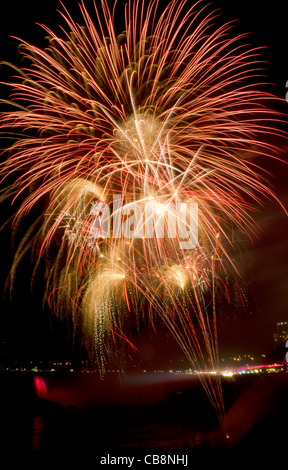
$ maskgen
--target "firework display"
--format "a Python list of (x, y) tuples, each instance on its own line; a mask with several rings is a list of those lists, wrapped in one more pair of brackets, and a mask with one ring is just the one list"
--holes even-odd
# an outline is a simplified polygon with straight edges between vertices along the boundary
[(116, 5), (110, 10), (105, 0), (101, 0), (101, 6), (88, 13), (84, 3), (80, 5), (84, 25), (76, 23), (64, 6), (62, 16), (66, 24), (61, 37), (43, 25), (50, 44), (44, 50), (22, 41), (20, 52), (25, 58), (25, 67), (16, 70), (9, 103), (15, 108), (1, 115), (2, 132), (18, 133), (1, 168), (3, 183), (12, 178), (13, 182), (2, 194), (20, 202), (14, 221), (15, 229), (37, 203), (46, 208), (26, 233), (16, 251), (11, 276), (12, 285), (19, 263), (28, 249), (36, 255), (35, 271), (43, 258), (46, 264), (46, 303), (60, 316), (71, 316), (74, 326), (84, 331), (87, 350), (97, 361), (102, 374), (110, 356), (116, 355), (119, 342), (123, 341), (135, 348), (129, 332), (131, 323), (140, 329), (149, 323), (156, 330), (159, 322), (165, 325), (180, 345), (191, 364), (202, 372), (214, 370), (214, 374), (198, 374), (219, 417), (223, 414), (223, 399), (218, 375), (217, 312), (217, 289), (225, 289), (223, 274), (238, 272), (233, 259), (234, 233), (242, 232), (250, 237), (254, 234), (253, 208), (265, 197), (274, 197), (253, 157), (273, 155), (274, 150), (263, 137), (274, 132), (275, 111), (270, 111), (265, 104), (271, 97), (259, 87), (261, 68), (258, 51), (248, 48), (242, 36), (230, 38), (231, 25), (214, 26), (214, 12), (207, 13), (201, 1), (189, 7), (185, 1), (173, 0), (161, 12), (157, 1), (146, 2), (129, 0), (122, 11), (125, 22), (124, 32), (117, 31), (115, 17)]

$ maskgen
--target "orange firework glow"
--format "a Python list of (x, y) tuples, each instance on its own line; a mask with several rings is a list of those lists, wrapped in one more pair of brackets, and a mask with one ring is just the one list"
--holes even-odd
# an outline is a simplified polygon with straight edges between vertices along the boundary
[(14, 131), (16, 138), (1, 169), (2, 180), (15, 175), (13, 183), (4, 194), (21, 201), (15, 218), (20, 221), (41, 200), (47, 208), (23, 238), (16, 252), (11, 274), (11, 284), (22, 255), (31, 248), (40, 260), (46, 259), (46, 300), (53, 311), (73, 316), (74, 324), (81, 327), (85, 333), (87, 348), (97, 359), (102, 374), (110, 354), (115, 354), (120, 338), (132, 345), (128, 325), (145, 323), (147, 318), (155, 329), (157, 321), (164, 322), (193, 366), (205, 371), (213, 370), (216, 374), (198, 374), (219, 417), (224, 413), (220, 379), (217, 374), (218, 360), (216, 309), (217, 289), (223, 285), (222, 273), (237, 272), (231, 254), (235, 241), (231, 234), (239, 231), (253, 237), (255, 227), (252, 215), (253, 209), (264, 197), (274, 197), (253, 157), (274, 155), (274, 150), (262, 137), (276, 132), (277, 115), (264, 104), (270, 97), (259, 85), (261, 69), (257, 51), (247, 48), (241, 37), (230, 38), (231, 25), (214, 26), (215, 12), (206, 13), (201, 1), (189, 8), (185, 1), (174, 0), (161, 12), (156, 1), (128, 0), (124, 13), (125, 31), (116, 33), (115, 8), (110, 12), (106, 0), (101, 0), (101, 7), (96, 7), (93, 21), (83, 2), (80, 6), (84, 27), (74, 21), (64, 6), (62, 16), (66, 24), (61, 38), (43, 25), (49, 36), (49, 46), (43, 50), (23, 41), (20, 51), (30, 65), (16, 72), (17, 76), (8, 84), (13, 90), (9, 103), (16, 107), (2, 115), (2, 132)]

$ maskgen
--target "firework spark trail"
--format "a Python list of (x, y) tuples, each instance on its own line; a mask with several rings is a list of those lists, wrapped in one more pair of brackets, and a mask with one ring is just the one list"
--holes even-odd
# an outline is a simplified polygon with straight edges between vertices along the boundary
[[(80, 7), (85, 27), (80, 27), (63, 7), (62, 17), (66, 23), (62, 38), (43, 25), (49, 36), (49, 47), (44, 50), (23, 42), (20, 51), (32, 65), (19, 71), (12, 84), (13, 92), (10, 102), (16, 109), (2, 114), (2, 132), (14, 129), (21, 135), (9, 148), (10, 155), (0, 169), (3, 179), (15, 174), (15, 182), (9, 190), (16, 200), (23, 198), (15, 220), (22, 219), (40, 201), (47, 201), (47, 210), (26, 234), (16, 251), (11, 277), (13, 282), (17, 266), (30, 246), (42, 259), (56, 243), (59, 250), (52, 264), (47, 264), (47, 300), (52, 309), (73, 312), (74, 322), (80, 321), (87, 335), (87, 345), (93, 337), (101, 369), (105, 369), (106, 356), (116, 349), (116, 338), (121, 337), (130, 343), (129, 332), (124, 333), (128, 323), (149, 318), (154, 329), (157, 316), (165, 323), (193, 365), (201, 370), (218, 369), (218, 355), (216, 309), (217, 286), (223, 272), (237, 269), (229, 252), (233, 247), (230, 226), (252, 237), (256, 228), (251, 213), (263, 197), (275, 197), (261, 176), (261, 169), (242, 155), (249, 150), (251, 156), (272, 156), (275, 150), (261, 138), (264, 134), (275, 133), (273, 122), (279, 119), (264, 104), (272, 97), (257, 87), (261, 70), (257, 51), (246, 47), (241, 36), (229, 37), (231, 25), (213, 26), (215, 12), (207, 13), (200, 1), (188, 9), (184, 1), (174, 0), (158, 15), (158, 2), (129, 1), (125, 8), (125, 31), (117, 35), (114, 19), (116, 4), (111, 14), (105, 0), (101, 0), (101, 10), (95, 6), (96, 20), (92, 20), (82, 1)], [(103, 204), (111, 208), (114, 195), (119, 195), (123, 214), (133, 205), (143, 211), (146, 203), (152, 208), (151, 219), (160, 218), (169, 231), (169, 212), (173, 205), (198, 203), (198, 246), (187, 250), (181, 248), (179, 232), (173, 237), (157, 237), (157, 226), (152, 238), (142, 236), (149, 221), (138, 221), (137, 230), (132, 238), (104, 236), (95, 236), (95, 204)], [(223, 415), (223, 401), (219, 377), (207, 375), (200, 378), (219, 416)], [(172, 210), (172, 221), (185, 224)]]

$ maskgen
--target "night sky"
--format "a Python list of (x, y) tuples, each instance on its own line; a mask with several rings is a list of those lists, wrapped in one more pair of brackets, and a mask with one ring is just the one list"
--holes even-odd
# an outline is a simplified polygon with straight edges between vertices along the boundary
[[(259, 236), (253, 243), (245, 243), (236, 255), (241, 269), (243, 284), (249, 304), (246, 311), (236, 308), (231, 311), (220, 312), (219, 325), (219, 344), (223, 352), (256, 353), (268, 352), (272, 347), (272, 336), (276, 326), (276, 322), (288, 320), (288, 261), (287, 246), (288, 218), (277, 202), (268, 202), (257, 216), (257, 221), (260, 227)], [(248, 43), (254, 46), (264, 46), (263, 57), (267, 62), (267, 79), (274, 84), (274, 93), (285, 99), (288, 76), (288, 31), (287, 27), (288, 5), (279, 0), (266, 4), (259, 0), (246, 0), (239, 2), (218, 0), (211, 3), (213, 7), (223, 9), (220, 13), (223, 21), (238, 20), (235, 27), (236, 33), (251, 33), (247, 39)], [(65, 346), (69, 350), (71, 343), (65, 334), (65, 324), (51, 335), (47, 312), (41, 313), (41, 280), (36, 288), (36, 294), (28, 294), (30, 269), (28, 259), (20, 274), (14, 299), (11, 304), (8, 299), (2, 301), (0, 315), (0, 339), (8, 340), (16, 356), (42, 355), (44, 351), (65, 352)], [(0, 18), (0, 59), (20, 65), (20, 61), (17, 51), (17, 41), (9, 36), (17, 36), (39, 46), (45, 46), (44, 32), (36, 23), (43, 23), (58, 31), (58, 25), (61, 21), (60, 15), (56, 11), (60, 3), (55, 0), (44, 2), (27, 0), (23, 2), (13, 0), (6, 3)], [(273, 188), (283, 203), (288, 209), (288, 189), (287, 184), (288, 168), (284, 163), (268, 162), (266, 167), (272, 174), (270, 181)], [(8, 271), (12, 253), (9, 247), (9, 229), (1, 235), (1, 289)], [(154, 350), (159, 342), (154, 338), (147, 351), (148, 340), (145, 336), (141, 343), (144, 356), (156, 356)], [(76, 0), (66, 0), (66, 4), (74, 17), (79, 14)], [(5, 220), (9, 211), (5, 206), (1, 211), (1, 223)], [(1, 80), (7, 79), (6, 67), (0, 68)], [(8, 93), (5, 87), (0, 86), (1, 97), (6, 98)], [(283, 102), (282, 111), (288, 113), (288, 104)], [(283, 149), (282, 157), (285, 158), (285, 144), (281, 142)], [(88, 6), (93, 2), (87, 1)], [(286, 148), (288, 152), (288, 142)]]

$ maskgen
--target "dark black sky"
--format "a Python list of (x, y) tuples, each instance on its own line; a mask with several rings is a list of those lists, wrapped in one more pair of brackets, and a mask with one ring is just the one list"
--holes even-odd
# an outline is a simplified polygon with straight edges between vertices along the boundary
[[(246, 312), (236, 310), (221, 319), (219, 331), (220, 343), (224, 351), (255, 352), (267, 352), (272, 345), (272, 336), (277, 321), (288, 320), (288, 259), (287, 248), (288, 220), (280, 206), (275, 203), (268, 203), (256, 218), (263, 231), (253, 245), (247, 244), (239, 254), (239, 258), (243, 275), (243, 285), (246, 290), (250, 305)], [(243, 0), (239, 3), (226, 0), (216, 0), (211, 2), (211, 8), (220, 8), (219, 14), (223, 21), (236, 20), (235, 33), (251, 33), (246, 41), (252, 45), (264, 47), (263, 57), (267, 62), (267, 79), (276, 85), (274, 91), (280, 98), (285, 98), (288, 75), (288, 30), (287, 25), (288, 5), (279, 0), (267, 3), (260, 0)], [(45, 46), (44, 32), (36, 23), (43, 23), (56, 30), (62, 19), (55, 9), (59, 8), (59, 0), (51, 0), (44, 2), (33, 0), (20, 1), (10, 0), (2, 10), (0, 18), (0, 59), (20, 64), (17, 48), (18, 42), (10, 36), (18, 36), (36, 45)], [(47, 334), (48, 319), (39, 310), (39, 303), (33, 304), (33, 296), (22, 296), (21, 291), (25, 292), (28, 286), (29, 268), (26, 267), (19, 282), (19, 293), (12, 306), (7, 300), (2, 304), (0, 337), (8, 336), (19, 355), (19, 350), (25, 355), (51, 342)], [(274, 189), (284, 203), (288, 208), (288, 189), (287, 185), (288, 167), (274, 162), (268, 168), (274, 176), (270, 178)], [(1, 245), (2, 257), (1, 274), (2, 284), (8, 268), (7, 255), (7, 242), (10, 237), (6, 235), (2, 239)], [(78, 14), (77, 0), (67, 0), (65, 3), (74, 16)], [(2, 80), (6, 79), (5, 66), (0, 71)], [(6, 88), (0, 87), (1, 97), (6, 97)], [(62, 344), (62, 329), (56, 339)], [(283, 103), (283, 111), (288, 113), (288, 104)], [(1, 220), (5, 219), (5, 211), (2, 210)], [(87, 1), (88, 7), (93, 2)]]

